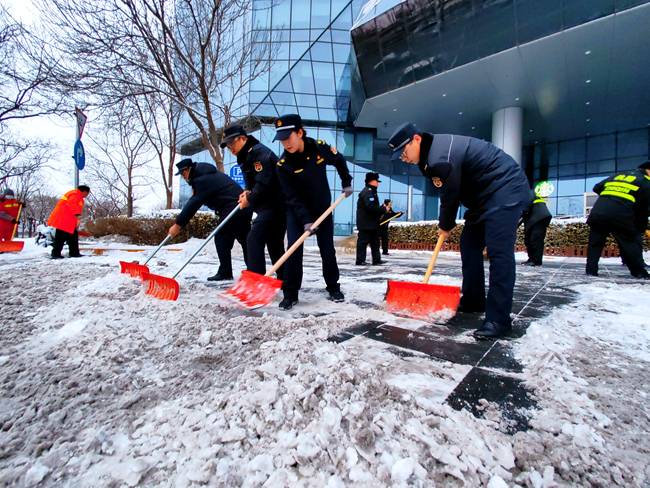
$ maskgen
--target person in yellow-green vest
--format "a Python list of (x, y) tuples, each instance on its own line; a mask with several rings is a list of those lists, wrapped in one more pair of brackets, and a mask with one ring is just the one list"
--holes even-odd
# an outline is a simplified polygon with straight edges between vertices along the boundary
[(546, 232), (552, 218), (552, 215), (548, 209), (544, 200), (537, 192), (530, 210), (522, 211), (522, 218), (524, 225), (524, 240), (528, 256), (528, 260), (523, 264), (531, 266), (542, 266), (543, 255), (544, 251)]
[(650, 279), (650, 275), (645, 268), (642, 253), (642, 249), (638, 244), (637, 234), (645, 231), (649, 214), (650, 194), (650, 160), (639, 166), (638, 170), (620, 172), (596, 184), (592, 190), (599, 195), (587, 220), (590, 230), (587, 254), (586, 275), (598, 276), (598, 263), (608, 235), (611, 233), (618, 244), (621, 255), (632, 276), (642, 279)]

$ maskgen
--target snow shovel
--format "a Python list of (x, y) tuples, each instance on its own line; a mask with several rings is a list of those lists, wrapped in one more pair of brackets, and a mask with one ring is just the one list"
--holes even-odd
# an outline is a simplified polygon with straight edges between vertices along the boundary
[[(253, 309), (261, 307), (267, 304), (273, 299), (277, 292), (281, 287), (282, 281), (271, 277), (298, 247), (311, 235), (311, 231), (305, 231), (301, 236), (284, 254), (265, 275), (263, 275), (245, 270), (242, 273), (237, 283), (221, 294), (244, 308)], [(317, 228), (334, 209), (345, 197), (344, 193), (312, 224), (312, 229)]]
[(149, 269), (146, 265), (165, 244), (171, 239), (171, 235), (168, 234), (162, 242), (155, 250), (147, 259), (143, 265), (135, 263), (120, 261), (119, 262), (121, 270), (121, 273), (130, 275), (135, 278), (142, 278), (142, 273), (149, 273)]
[(445, 239), (440, 235), (424, 278), (423, 283), (415, 283), (396, 281), (388, 281), (386, 300), (389, 311), (405, 313), (414, 318), (424, 318), (432, 313), (446, 309), (456, 310), (460, 299), (460, 287), (428, 284), (435, 262)]
[[(11, 239), (8, 241), (4, 241), (0, 242), (0, 252), (21, 252), (24, 246), (24, 241), (13, 241), (17, 228), (18, 224), (16, 223), (13, 228)], [(18, 214), (15, 220), (18, 221), (20, 217), (20, 215), (22, 208), (22, 203), (19, 206)]]
[(151, 295), (159, 299), (175, 301), (178, 297), (179, 293), (179, 283), (174, 279), (189, 263), (208, 243), (217, 233), (232, 217), (241, 207), (238, 205), (215, 229), (202, 244), (185, 262), (171, 278), (169, 278), (147, 272), (142, 272), (142, 278), (145, 283), (148, 283), (148, 288), (146, 294)]

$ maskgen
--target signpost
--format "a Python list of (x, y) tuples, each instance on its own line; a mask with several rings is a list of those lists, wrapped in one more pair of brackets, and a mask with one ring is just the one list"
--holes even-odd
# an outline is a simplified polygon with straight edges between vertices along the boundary
[(241, 167), (239, 165), (235, 164), (230, 168), (230, 177), (241, 186), (245, 188), (245, 183), (243, 175), (241, 171)]
[(74, 188), (76, 189), (79, 185), (79, 170), (83, 170), (85, 166), (85, 151), (81, 142), (81, 137), (88, 117), (79, 109), (75, 107), (75, 114), (77, 123), (76, 126), (76, 141), (73, 150), (73, 158), (75, 162), (74, 173)]

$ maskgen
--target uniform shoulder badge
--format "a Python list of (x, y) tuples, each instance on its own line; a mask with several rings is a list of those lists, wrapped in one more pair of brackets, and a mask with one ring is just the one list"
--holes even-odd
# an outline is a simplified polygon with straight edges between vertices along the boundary
[(317, 143), (321, 145), (325, 145), (326, 144), (324, 140), (318, 140)]
[(330, 146), (331, 152), (335, 155), (339, 154), (338, 153), (337, 150), (334, 146)]
[(260, 172), (262, 171), (263, 167), (261, 161), (256, 161), (258, 162), (255, 162), (253, 166), (254, 166), (255, 171)]
[(433, 185), (439, 188), (443, 186), (443, 184), (439, 177), (433, 177), (432, 180)]

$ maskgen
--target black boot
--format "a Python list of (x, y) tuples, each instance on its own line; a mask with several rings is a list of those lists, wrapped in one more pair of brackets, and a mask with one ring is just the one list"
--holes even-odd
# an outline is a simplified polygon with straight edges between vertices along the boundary
[(299, 299), (285, 298), (279, 303), (278, 308), (282, 310), (290, 310), (295, 305), (299, 303)]
[(481, 329), (476, 330), (474, 333), (475, 338), (481, 340), (487, 340), (500, 338), (510, 331), (513, 328), (510, 326), (505, 326), (492, 322), (485, 322)]
[(219, 272), (218, 273), (214, 275), (207, 278), (208, 281), (220, 281), (233, 280), (233, 276), (231, 275), (226, 275)]

